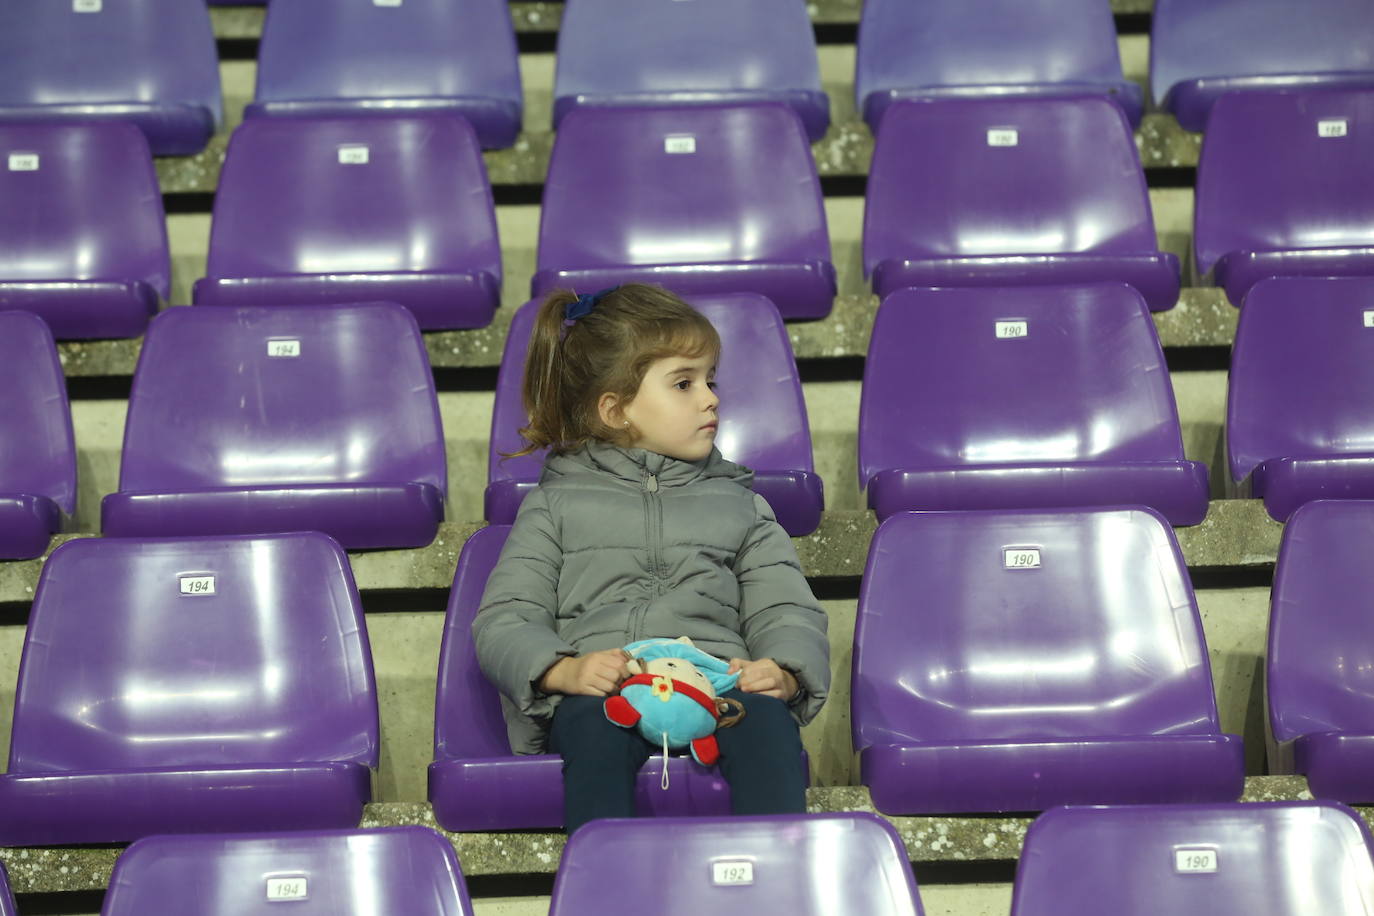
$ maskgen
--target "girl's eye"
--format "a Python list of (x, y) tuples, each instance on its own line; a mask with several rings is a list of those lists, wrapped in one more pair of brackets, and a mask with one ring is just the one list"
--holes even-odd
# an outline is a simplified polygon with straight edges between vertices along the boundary
[(713, 392), (717, 390), (717, 383), (714, 379), (707, 382), (707, 384), (709, 389)]
[(675, 383), (674, 387), (682, 391), (686, 391), (690, 386), (690, 381), (686, 379), (682, 379)]

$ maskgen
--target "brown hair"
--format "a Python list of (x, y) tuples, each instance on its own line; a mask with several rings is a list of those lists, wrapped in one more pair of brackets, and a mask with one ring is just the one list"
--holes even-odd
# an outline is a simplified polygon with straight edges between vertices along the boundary
[(548, 447), (555, 453), (566, 453), (594, 438), (627, 447), (634, 438), (633, 429), (608, 427), (601, 419), (597, 403), (604, 392), (614, 393), (624, 406), (634, 400), (648, 367), (656, 360), (674, 356), (695, 358), (707, 353), (719, 354), (720, 340), (711, 322), (676, 296), (660, 287), (642, 284), (625, 284), (605, 293), (587, 315), (567, 323), (564, 310), (579, 298), (569, 290), (555, 290), (540, 304), (527, 351), (523, 391), (529, 424), (518, 432), (529, 444), (511, 457)]

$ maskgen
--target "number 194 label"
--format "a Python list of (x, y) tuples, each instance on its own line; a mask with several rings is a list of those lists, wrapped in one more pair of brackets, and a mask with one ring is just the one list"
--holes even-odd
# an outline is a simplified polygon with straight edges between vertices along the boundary
[(271, 901), (288, 901), (308, 899), (308, 885), (306, 875), (284, 877), (268, 877), (266, 884), (266, 900)]
[(712, 862), (712, 884), (717, 885), (749, 885), (754, 883), (753, 862), (748, 860), (735, 860)]
[(295, 358), (300, 356), (300, 341), (296, 339), (275, 339), (267, 341), (267, 356), (274, 358)]
[(1039, 568), (1041, 564), (1040, 550), (1036, 548), (1004, 548), (1004, 567), (1010, 569), (1024, 569)]
[(1218, 871), (1217, 853), (1215, 849), (1205, 848), (1178, 848), (1174, 850), (1175, 856), (1175, 872), (1185, 874), (1201, 874), (1214, 873)]
[(215, 577), (211, 575), (191, 575), (179, 577), (180, 593), (184, 595), (215, 595)]

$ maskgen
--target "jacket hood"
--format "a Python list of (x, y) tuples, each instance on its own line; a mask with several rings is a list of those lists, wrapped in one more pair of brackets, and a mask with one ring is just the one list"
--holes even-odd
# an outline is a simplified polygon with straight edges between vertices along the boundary
[(750, 487), (754, 476), (752, 470), (723, 458), (717, 448), (713, 448), (705, 458), (694, 462), (684, 461), (640, 448), (624, 448), (592, 439), (578, 449), (563, 455), (550, 455), (546, 458), (540, 482), (544, 483), (557, 479), (592, 473), (609, 475), (637, 487), (641, 485), (646, 473), (656, 476), (660, 487), (679, 487), (704, 479), (724, 479), (733, 481), (746, 488)]

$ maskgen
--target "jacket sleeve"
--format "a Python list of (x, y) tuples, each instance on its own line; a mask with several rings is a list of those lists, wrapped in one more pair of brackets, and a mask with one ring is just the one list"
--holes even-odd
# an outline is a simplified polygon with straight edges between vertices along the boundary
[(577, 655), (575, 650), (559, 637), (556, 624), (557, 588), (563, 558), (557, 526), (550, 512), (545, 492), (537, 488), (524, 499), (507, 541), (485, 587), (481, 605), (472, 626), (479, 667), (520, 712), (535, 719), (546, 719), (553, 714), (554, 702), (534, 686), (538, 678), (561, 657)]
[(752, 659), (770, 658), (795, 675), (802, 690), (791, 704), (792, 713), (804, 725), (818, 713), (828, 694), (830, 682), (829, 648), (826, 617), (807, 584), (790, 537), (782, 529), (765, 499), (755, 494), (756, 517), (753, 528), (735, 559), (734, 571), (739, 582), (741, 598), (740, 615), (742, 635)]

